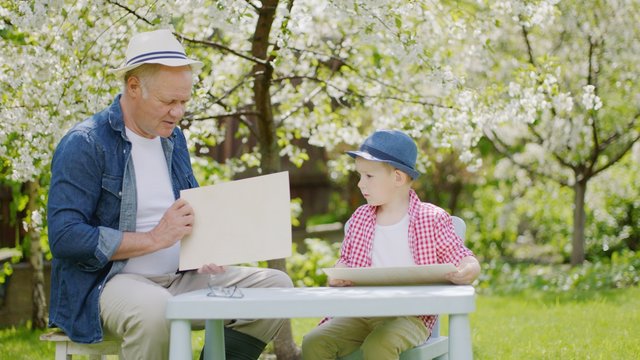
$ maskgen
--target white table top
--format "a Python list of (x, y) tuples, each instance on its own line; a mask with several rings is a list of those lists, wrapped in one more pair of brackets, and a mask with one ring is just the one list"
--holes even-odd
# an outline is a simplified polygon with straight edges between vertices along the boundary
[(240, 289), (245, 296), (241, 298), (207, 297), (208, 288), (179, 295), (168, 300), (166, 315), (168, 319), (221, 319), (244, 318), (279, 318), (341, 316), (392, 316), (434, 314), (465, 314), (475, 310), (475, 289), (471, 286), (447, 285), (427, 286), (341, 287), (283, 288), (271, 288), (267, 289), (255, 288)]

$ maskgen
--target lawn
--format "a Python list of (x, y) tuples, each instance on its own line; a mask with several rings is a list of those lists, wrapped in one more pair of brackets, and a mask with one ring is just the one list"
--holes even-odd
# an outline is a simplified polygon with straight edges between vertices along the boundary
[(637, 335), (640, 331), (640, 288), (632, 288), (573, 295), (556, 296), (537, 293), (514, 296), (505, 296), (479, 297), (476, 313), (472, 317), (473, 341), (474, 353), (477, 359), (635, 359), (640, 352), (640, 342)]
[[(471, 315), (471, 322), (474, 354), (476, 359), (635, 359), (640, 351), (638, 336), (640, 332), (640, 288), (632, 288), (578, 293), (550, 294), (538, 291), (506, 295), (478, 296), (476, 312)], [(38, 340), (39, 332), (32, 332), (24, 328), (0, 330), (0, 359), (33, 360), (53, 358), (54, 350), (52, 344), (44, 344)], [(316, 325), (318, 319), (293, 319), (296, 343), (300, 343), (303, 334)], [(194, 346), (200, 346), (203, 336), (202, 332), (193, 332)], [(442, 331), (447, 332), (447, 322), (443, 321)]]

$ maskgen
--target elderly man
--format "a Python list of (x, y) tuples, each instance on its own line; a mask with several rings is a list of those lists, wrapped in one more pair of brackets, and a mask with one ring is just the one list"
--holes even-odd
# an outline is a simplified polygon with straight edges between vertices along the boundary
[[(191, 232), (194, 215), (191, 206), (179, 197), (180, 190), (198, 186), (191, 167), (185, 137), (177, 126), (183, 116), (192, 91), (193, 71), (201, 69), (202, 63), (188, 58), (182, 46), (168, 29), (138, 34), (132, 38), (126, 53), (126, 65), (111, 71), (123, 78), (124, 88), (110, 106), (73, 127), (57, 145), (52, 164), (52, 175), (48, 207), (49, 240), (53, 256), (52, 271), (50, 326), (59, 327), (74, 341), (84, 343), (100, 342), (105, 331), (123, 339), (122, 352), (126, 359), (164, 359), (168, 357), (169, 323), (165, 318), (166, 300), (177, 294), (207, 287), (211, 280), (215, 286), (260, 287), (292, 287), (288, 275), (275, 270), (241, 267), (221, 267), (209, 263), (197, 271), (178, 272), (180, 240)], [(257, 359), (264, 347), (275, 335), (282, 324), (281, 320), (238, 320), (226, 324), (228, 359)]]

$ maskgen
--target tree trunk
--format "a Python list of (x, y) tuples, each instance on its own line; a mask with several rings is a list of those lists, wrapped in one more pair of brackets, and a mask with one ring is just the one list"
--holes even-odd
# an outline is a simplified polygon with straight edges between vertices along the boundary
[[(278, 2), (277, 0), (263, 0), (262, 5), (258, 11), (259, 16), (252, 42), (251, 52), (254, 57), (265, 61), (265, 63), (256, 63), (253, 68), (254, 82), (253, 91), (257, 117), (258, 142), (261, 156), (261, 168), (264, 174), (268, 174), (280, 171), (281, 167), (277, 144), (276, 127), (274, 120), (270, 91), (271, 79), (273, 75), (273, 68), (268, 61), (269, 39), (270, 30), (273, 23)], [(300, 360), (300, 351), (293, 339), (290, 320), (286, 319), (274, 342), (275, 353), (279, 360)], [(276, 259), (268, 262), (269, 267), (286, 272), (286, 259)]]
[(454, 180), (456, 181), (451, 184), (450, 191), (450, 197), (448, 203), (448, 207), (451, 214), (456, 214), (458, 202), (459, 199), (463, 189), (463, 184), (461, 180)]
[(573, 225), (572, 244), (571, 265), (575, 266), (583, 264), (585, 257), (585, 238), (584, 234), (585, 230), (585, 221), (586, 217), (585, 210), (585, 199), (587, 184), (586, 178), (581, 180), (577, 181), (573, 187), (574, 191), (574, 208)]
[[(34, 329), (45, 329), (47, 326), (47, 311), (46, 304), (45, 285), (43, 267), (43, 255), (40, 243), (40, 231), (31, 226), (26, 235), (30, 240), (30, 263), (33, 269), (32, 292), (32, 325)], [(26, 184), (26, 190), (29, 197), (28, 209), (28, 214), (32, 215), (34, 211), (38, 210), (37, 199), (39, 195), (39, 184), (33, 181)]]

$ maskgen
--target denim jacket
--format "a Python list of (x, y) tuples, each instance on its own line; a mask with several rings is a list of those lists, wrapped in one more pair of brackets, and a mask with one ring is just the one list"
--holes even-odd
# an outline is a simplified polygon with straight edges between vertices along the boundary
[[(134, 232), (136, 227), (136, 186), (130, 143), (126, 136), (119, 94), (109, 107), (73, 127), (62, 139), (55, 150), (51, 167), (52, 173), (48, 203), (48, 221), (49, 243), (53, 258), (52, 263), (49, 326), (61, 328), (74, 341), (82, 343), (93, 343), (101, 341), (103, 337), (99, 306), (99, 297), (105, 283), (125, 266), (126, 260), (113, 261), (109, 260), (119, 247), (124, 232)], [(171, 178), (175, 199), (179, 197), (180, 190), (198, 186), (192, 170), (185, 137), (177, 127), (170, 137), (161, 139)]]

